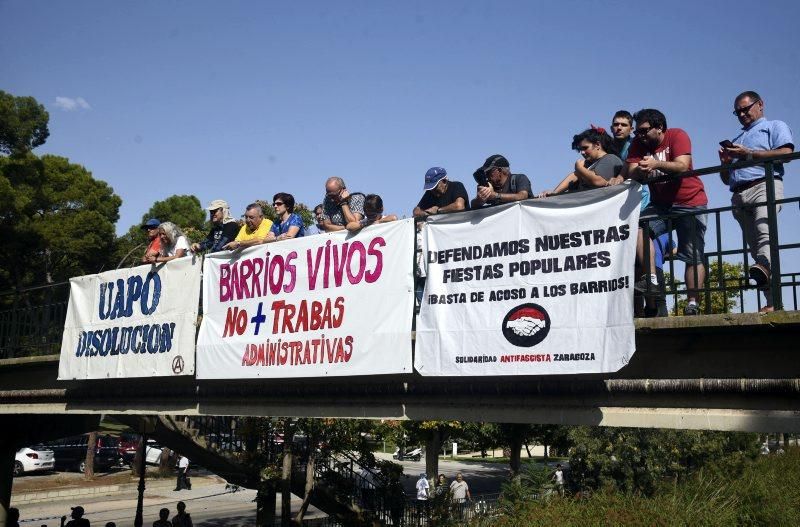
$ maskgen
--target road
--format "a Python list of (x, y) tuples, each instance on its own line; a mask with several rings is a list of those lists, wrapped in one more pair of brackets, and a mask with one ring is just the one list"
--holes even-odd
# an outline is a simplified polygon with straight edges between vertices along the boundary
[[(175, 513), (177, 501), (184, 501), (197, 527), (241, 527), (255, 525), (255, 491), (246, 488), (234, 493), (226, 492), (223, 482), (204, 485), (194, 485), (191, 491), (174, 492), (171, 485), (152, 485), (145, 491), (144, 510), (144, 526), (150, 526), (158, 517), (158, 511), (163, 507), (170, 509), (170, 517)], [(20, 505), (21, 525), (25, 527), (59, 527), (61, 514), (69, 516), (71, 506), (82, 505), (93, 526), (105, 526), (107, 522), (114, 521), (118, 527), (132, 527), (136, 508), (136, 493), (132, 491), (117, 495), (88, 498), (74, 498), (69, 501), (59, 501)], [(460, 470), (474, 495), (497, 493), (508, 477), (508, 464), (474, 461), (470, 462), (439, 460), (439, 471), (451, 481)], [(425, 472), (425, 465), (423, 460), (419, 462), (409, 461), (398, 462), (404, 467), (403, 483), (407, 496), (415, 497), (415, 484), (420, 473)], [(56, 474), (28, 476), (38, 478), (77, 478), (81, 475)], [(307, 518), (325, 516), (311, 506)], [(299, 508), (301, 500), (293, 495), (292, 506), (294, 512)], [(391, 459), (391, 454), (377, 454), (380, 458)], [(276, 508), (280, 511), (280, 494)]]
[[(237, 527), (252, 526), (255, 522), (255, 505), (253, 501), (257, 492), (247, 489), (243, 489), (235, 493), (226, 492), (224, 484), (219, 483), (188, 491), (174, 492), (168, 489), (160, 489), (145, 492), (143, 515), (145, 526), (150, 526), (158, 517), (158, 511), (163, 507), (170, 509), (170, 517), (175, 513), (177, 501), (186, 502), (186, 510), (191, 514), (195, 526), (204, 527)], [(46, 525), (52, 527), (60, 525), (60, 515), (70, 515), (70, 507), (79, 504), (85, 508), (86, 516), (93, 525), (102, 527), (112, 520), (119, 527), (133, 527), (136, 508), (136, 493), (127, 493), (123, 495), (81, 499), (79, 503), (75, 501), (68, 501), (41, 503), (20, 506), (21, 518), (20, 525), (29, 527)], [(311, 507), (307, 517), (319, 517), (325, 515)], [(293, 495), (292, 507), (295, 512), (299, 507), (301, 500)], [(278, 495), (278, 510), (280, 505)]]

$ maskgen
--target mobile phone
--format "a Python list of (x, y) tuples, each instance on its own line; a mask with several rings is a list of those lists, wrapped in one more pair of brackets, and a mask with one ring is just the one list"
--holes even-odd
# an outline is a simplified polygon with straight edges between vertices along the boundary
[(734, 146), (734, 144), (729, 140), (727, 139), (719, 142), (720, 146), (727, 149), (735, 147)]

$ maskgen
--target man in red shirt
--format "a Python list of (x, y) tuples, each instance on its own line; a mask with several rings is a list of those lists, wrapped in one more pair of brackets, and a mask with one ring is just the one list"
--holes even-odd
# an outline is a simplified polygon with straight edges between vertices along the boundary
[(158, 228), (160, 225), (160, 220), (152, 218), (142, 224), (141, 229), (147, 231), (148, 241), (148, 246), (142, 258), (142, 263), (150, 263), (149, 257), (158, 256), (160, 251), (160, 241), (158, 232)]
[[(640, 228), (637, 246), (637, 256), (646, 275), (635, 285), (638, 290), (650, 289), (655, 293), (658, 282), (653, 259), (654, 251), (652, 240), (674, 228), (677, 232), (678, 252), (676, 257), (685, 263), (685, 277), (688, 301), (684, 315), (699, 315), (696, 289), (705, 281), (704, 252), (704, 238), (706, 227), (706, 210), (708, 202), (703, 183), (698, 176), (675, 177), (682, 173), (692, 170), (691, 141), (686, 132), (678, 128), (668, 128), (666, 118), (662, 112), (654, 109), (643, 109), (635, 114), (635, 138), (631, 144), (626, 162), (621, 174), (624, 179), (631, 178), (645, 183), (652, 178), (666, 177), (665, 180), (649, 183), (651, 202), (643, 212), (642, 216), (660, 216), (649, 222), (649, 262), (645, 261), (643, 236)], [(665, 215), (678, 215), (668, 220)], [(652, 285), (647, 288), (647, 280)]]

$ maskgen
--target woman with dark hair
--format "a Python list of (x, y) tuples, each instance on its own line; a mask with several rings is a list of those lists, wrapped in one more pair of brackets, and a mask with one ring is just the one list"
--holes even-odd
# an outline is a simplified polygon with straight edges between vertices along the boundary
[(624, 163), (615, 153), (615, 148), (613, 140), (604, 129), (597, 127), (592, 127), (573, 137), (572, 148), (581, 154), (581, 158), (576, 161), (574, 171), (568, 175), (551, 191), (546, 191), (539, 194), (540, 198), (569, 191), (578, 191), (609, 186), (611, 180), (619, 175)]
[(303, 220), (298, 214), (294, 212), (295, 201), (292, 195), (287, 193), (276, 193), (273, 198), (273, 205), (276, 215), (276, 221), (272, 226), (271, 230), (275, 237), (275, 241), (290, 239), (304, 236), (305, 232)]

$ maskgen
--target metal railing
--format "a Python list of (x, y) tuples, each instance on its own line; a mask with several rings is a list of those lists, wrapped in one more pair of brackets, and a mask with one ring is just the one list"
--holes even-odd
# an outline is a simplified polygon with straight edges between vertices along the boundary
[[(733, 205), (705, 210), (659, 216), (670, 224), (680, 217), (704, 214), (713, 219), (713, 229), (706, 231), (705, 239), (713, 249), (706, 250), (704, 262), (708, 271), (713, 268), (714, 272), (708, 272), (704, 283), (695, 289), (701, 301), (703, 312), (757, 311), (763, 306), (756, 286), (750, 284), (746, 273), (752, 262), (747, 244), (739, 226), (732, 218)], [(59, 353), (60, 349), (69, 291), (69, 282), (57, 283), (0, 293), (0, 359)], [(794, 205), (800, 203), (800, 196), (775, 200), (774, 177), (775, 165), (800, 158), (800, 152), (763, 161), (739, 162), (731, 165), (710, 167), (672, 176), (663, 176), (647, 180), (653, 183), (678, 178), (719, 174), (724, 171), (758, 165), (764, 165), (767, 188), (767, 200), (744, 208), (766, 206), (770, 233), (771, 272), (769, 292), (772, 306), (776, 309), (784, 309), (784, 298), (789, 299), (788, 308), (798, 310), (798, 287), (800, 283), (800, 271), (793, 270), (784, 272), (781, 258), (791, 251), (800, 249), (800, 239), (781, 244), (778, 225), (778, 207), (783, 206), (784, 225), (800, 224)], [(667, 258), (664, 264), (670, 278), (654, 292), (672, 300), (672, 314), (679, 314), (680, 297), (689, 293), (685, 284), (676, 278), (675, 259)], [(726, 222), (733, 223), (737, 242), (726, 246), (722, 226)], [(727, 274), (724, 264), (740, 265), (737, 275)], [(650, 218), (641, 219), (641, 224), (646, 231)], [(645, 260), (649, 259), (649, 244), (645, 244)], [(746, 309), (753, 302), (756, 309)], [(715, 182), (717, 189), (723, 184)], [(421, 282), (418, 278), (416, 289)]]
[(69, 292), (69, 282), (61, 282), (0, 293), (0, 359), (56, 354), (60, 352)]
[[(793, 300), (788, 306), (795, 311), (798, 307), (798, 272), (783, 272), (781, 268), (781, 256), (792, 250), (800, 249), (798, 241), (781, 244), (778, 223), (778, 208), (800, 203), (800, 197), (775, 199), (775, 166), (800, 158), (800, 152), (775, 157), (766, 161), (746, 161), (694, 170), (677, 175), (669, 175), (648, 179), (648, 184), (696, 176), (712, 175), (736, 169), (760, 165), (764, 166), (767, 200), (739, 208), (744, 209), (766, 208), (770, 237), (769, 243), (771, 271), (769, 287), (763, 288), (750, 284), (747, 272), (753, 262), (744, 234), (736, 221), (732, 221), (736, 234), (737, 243), (732, 246), (724, 244), (722, 226), (726, 219), (732, 220), (735, 207), (731, 205), (722, 207), (657, 216), (641, 217), (640, 222), (645, 239), (649, 239), (649, 222), (655, 219), (667, 220), (669, 235), (669, 246), (674, 246), (673, 225), (679, 218), (706, 215), (713, 220), (713, 235), (706, 231), (705, 242), (713, 241), (713, 250), (704, 250), (704, 262), (706, 277), (703, 284), (693, 289), (698, 296), (704, 313), (720, 312), (727, 313), (737, 306), (739, 312), (746, 312), (747, 292), (755, 292), (756, 311), (763, 307), (759, 290), (768, 292), (771, 305), (777, 310), (784, 309), (784, 288)], [(667, 257), (664, 262), (669, 268), (669, 279), (652, 293), (670, 296), (673, 301), (673, 314), (678, 314), (679, 296), (691, 293), (684, 282), (676, 279), (675, 259)], [(740, 265), (740, 274), (734, 276), (726, 269), (724, 264)], [(644, 258), (646, 262), (650, 257), (650, 244), (644, 243)], [(694, 274), (695, 283), (699, 282), (696, 268)], [(717, 187), (722, 186), (721, 182), (714, 182)], [(648, 283), (646, 294), (651, 292)], [(800, 219), (795, 216), (794, 225)], [(783, 214), (792, 214), (789, 209)], [(713, 263), (714, 273), (710, 272), (711, 268)]]

